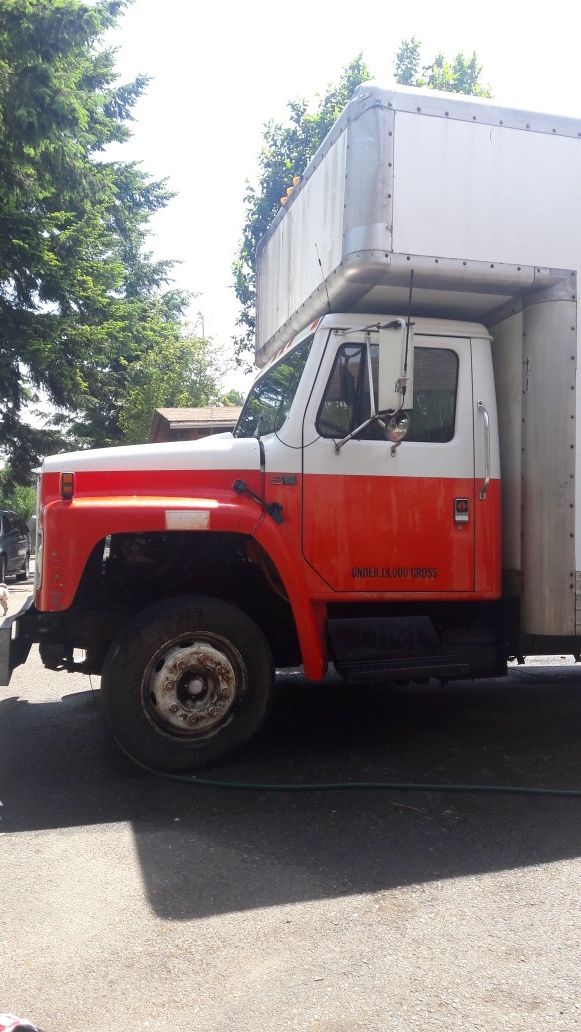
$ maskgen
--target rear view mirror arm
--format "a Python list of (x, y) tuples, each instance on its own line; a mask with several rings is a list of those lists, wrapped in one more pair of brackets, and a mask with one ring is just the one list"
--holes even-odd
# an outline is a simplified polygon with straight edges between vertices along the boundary
[(334, 441), (335, 452), (339, 453), (342, 447), (374, 422), (379, 422), (382, 427), (386, 430), (386, 424), (378, 413), (374, 413), (374, 414), (345, 437), (339, 441)]

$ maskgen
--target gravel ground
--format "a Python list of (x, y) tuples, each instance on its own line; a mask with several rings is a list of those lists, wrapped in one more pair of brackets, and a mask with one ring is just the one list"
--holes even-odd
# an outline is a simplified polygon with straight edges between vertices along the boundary
[[(45, 672), (35, 654), (0, 693), (0, 881), (0, 1007), (33, 1019), (48, 1032), (165, 1029), (177, 1032), (420, 1030), (531, 1032), (581, 1027), (581, 800), (435, 793), (313, 793), (228, 792), (155, 779), (131, 765), (113, 746), (102, 723), (98, 692), (84, 677)], [(370, 779), (544, 785), (581, 787), (581, 698), (579, 673), (570, 660), (512, 669), (508, 680), (391, 691), (375, 687), (309, 686), (296, 677), (280, 678), (270, 723), (258, 742), (215, 775), (259, 782)], [(10, 593), (13, 608), (28, 589), (23, 585)]]

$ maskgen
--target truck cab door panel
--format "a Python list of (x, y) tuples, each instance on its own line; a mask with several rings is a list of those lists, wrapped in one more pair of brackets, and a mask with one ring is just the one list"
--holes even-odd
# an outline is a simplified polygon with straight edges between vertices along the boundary
[[(347, 442), (338, 452), (335, 443), (363, 421), (370, 405), (363, 337), (355, 332), (344, 339), (326, 364), (322, 363), (319, 390), (314, 391), (305, 419), (305, 442), (319, 435), (303, 452), (303, 556), (335, 592), (445, 593), (475, 590), (475, 485), (471, 342), (465, 338), (416, 337), (414, 399), (409, 435), (393, 454), (380, 423), (372, 424), (362, 436)], [(377, 345), (372, 343), (372, 359), (377, 362)]]

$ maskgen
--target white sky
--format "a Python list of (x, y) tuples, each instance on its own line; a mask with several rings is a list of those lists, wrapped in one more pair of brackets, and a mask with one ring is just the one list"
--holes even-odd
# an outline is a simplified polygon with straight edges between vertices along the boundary
[(421, 41), (426, 62), (441, 48), (451, 58), (459, 49), (470, 54), (475, 48), (496, 100), (503, 105), (581, 116), (579, 41), (581, 6), (567, 0), (550, 9), (540, 4), (493, 0), (485, 4), (445, 0), (429, 3), (345, 3), (341, 0), (282, 3), (247, 0), (239, 4), (185, 0), (134, 0), (116, 35), (119, 71), (124, 81), (143, 71), (151, 77), (149, 88), (137, 107), (133, 141), (122, 150), (127, 158), (139, 158), (154, 177), (168, 176), (178, 195), (153, 222), (157, 255), (182, 260), (176, 272), (177, 283), (199, 294), (191, 309), (192, 322), (201, 311), (206, 334), (227, 345), (235, 330), (237, 306), (231, 286), (231, 263), (241, 234), (245, 180), (253, 177), (263, 124), (268, 118), (283, 119), (287, 100), (297, 96), (312, 97), (338, 78), (345, 65), (360, 51), (379, 84), (391, 82), (394, 56), (401, 39), (415, 34)]

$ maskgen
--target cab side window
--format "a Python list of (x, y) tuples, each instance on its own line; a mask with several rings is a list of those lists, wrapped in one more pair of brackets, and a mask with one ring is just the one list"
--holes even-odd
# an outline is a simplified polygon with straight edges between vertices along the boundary
[(410, 417), (410, 430), (405, 439), (409, 441), (439, 443), (447, 443), (454, 437), (459, 363), (458, 355), (454, 350), (443, 348), (426, 348), (416, 347), (414, 351), (414, 409), (408, 413)]
[[(459, 362), (457, 353), (449, 348), (423, 348), (417, 345), (414, 350), (414, 402), (412, 410), (407, 410), (410, 420), (410, 429), (404, 440), (413, 442), (446, 443), (454, 437)], [(344, 344), (338, 351), (317, 417), (316, 428), (321, 437), (334, 439), (345, 437), (363, 423), (370, 415), (367, 367), (365, 344)], [(380, 424), (375, 422), (358, 435), (358, 440), (383, 439), (384, 433)], [(374, 373), (378, 362), (378, 345), (371, 344), (371, 357)]]

